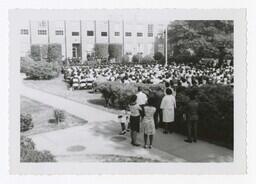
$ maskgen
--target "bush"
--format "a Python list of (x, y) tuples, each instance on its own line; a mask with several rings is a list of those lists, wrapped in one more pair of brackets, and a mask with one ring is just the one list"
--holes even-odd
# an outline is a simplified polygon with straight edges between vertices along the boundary
[(62, 49), (61, 44), (57, 44), (55, 43), (53, 44), (49, 44), (48, 47), (48, 62), (60, 62), (62, 59)]
[(135, 54), (137, 55), (133, 55), (132, 60), (133, 63), (138, 63), (142, 61), (142, 55), (140, 54)]
[(61, 44), (57, 44), (56, 43), (52, 44), (47, 44), (39, 45), (37, 44), (31, 45), (31, 53), (30, 57), (35, 61), (39, 61), (56, 62), (60, 62), (62, 58)]
[(23, 132), (29, 130), (33, 128), (32, 116), (29, 114), (21, 113), (20, 116), (20, 131)]
[(147, 55), (143, 57), (141, 61), (142, 64), (155, 64), (155, 61), (151, 56)]
[[(177, 108), (175, 114), (175, 118), (176, 132), (186, 134), (187, 129), (186, 124), (183, 119), (182, 115), (185, 111), (186, 105), (189, 99), (190, 93), (196, 93), (199, 104), (199, 115), (198, 136), (203, 139), (207, 140), (211, 142), (226, 146), (233, 149), (233, 91), (232, 87), (228, 86), (213, 85), (194, 88), (196, 87), (190, 88), (178, 87), (176, 91), (177, 91), (176, 99), (177, 103)], [(128, 105), (131, 96), (136, 93), (138, 86), (141, 86), (143, 91), (149, 96), (156, 98), (159, 103), (164, 94), (164, 85), (162, 84), (157, 85), (133, 83), (128, 85), (115, 82), (104, 82), (97, 85), (97, 89), (101, 92), (106, 102), (108, 102), (108, 105), (122, 107)]]
[(95, 55), (97, 59), (107, 59), (109, 57), (108, 48), (108, 44), (101, 44), (97, 43), (99, 44), (95, 44)]
[(56, 161), (54, 156), (48, 151), (37, 151), (35, 148), (35, 143), (32, 141), (33, 140), (24, 136), (21, 136), (20, 145), (20, 161), (23, 162), (54, 162)]
[(55, 63), (50, 63), (42, 61), (38, 61), (36, 62), (33, 60), (29, 58), (26, 58), (21, 60), (21, 72), (24, 72), (29, 79), (40, 80), (44, 80), (51, 79), (57, 77), (60, 71), (60, 67), (58, 63), (54, 62)]
[(156, 52), (153, 57), (154, 59), (158, 61), (158, 62), (163, 60), (164, 59), (164, 55), (160, 52)]
[(65, 111), (57, 109), (54, 110), (54, 115), (56, 122), (56, 123), (63, 122), (64, 121), (66, 116), (65, 115)]
[(40, 61), (41, 60), (41, 56), (40, 45), (31, 45), (31, 53), (30, 57), (35, 61)]
[(116, 61), (120, 62), (122, 57), (122, 44), (109, 44), (108, 50), (109, 54), (109, 59), (111, 59), (115, 58)]
[(123, 57), (122, 55), (121, 62), (121, 63), (125, 64), (129, 63), (129, 56), (128, 55), (124, 55)]

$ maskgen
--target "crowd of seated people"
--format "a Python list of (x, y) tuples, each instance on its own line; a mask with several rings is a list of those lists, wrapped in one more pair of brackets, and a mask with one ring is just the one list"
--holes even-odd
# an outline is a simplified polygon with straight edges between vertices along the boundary
[(118, 81), (121, 83), (138, 83), (157, 84), (167, 82), (171, 82), (175, 86), (181, 86), (185, 87), (196, 86), (201, 86), (207, 84), (233, 85), (234, 78), (233, 74), (234, 70), (233, 66), (225, 64), (221, 66), (203, 65), (190, 65), (172, 63), (172, 64), (165, 66), (157, 64), (152, 65), (128, 64), (111, 64), (105, 65), (83, 66), (72, 66), (64, 68), (64, 78), (70, 85), (74, 89), (91, 88), (94, 81), (99, 78), (106, 81)]

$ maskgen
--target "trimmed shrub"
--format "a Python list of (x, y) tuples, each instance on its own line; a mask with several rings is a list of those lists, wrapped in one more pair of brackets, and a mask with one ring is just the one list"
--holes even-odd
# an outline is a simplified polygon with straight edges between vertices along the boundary
[(61, 44), (52, 43), (54, 44), (49, 44), (48, 47), (48, 62), (60, 62), (62, 59), (62, 49)]
[[(177, 95), (176, 96), (177, 106), (175, 114), (175, 118), (176, 132), (183, 134), (186, 134), (187, 130), (186, 123), (183, 119), (183, 114), (185, 111), (187, 102), (189, 101), (189, 97), (191, 93), (195, 93), (197, 97), (197, 101), (199, 102), (199, 113), (198, 136), (201, 138), (211, 142), (226, 146), (226, 147), (233, 148), (233, 89), (231, 86), (211, 85), (207, 85), (207, 86), (187, 88), (181, 87), (176, 88)], [(102, 94), (106, 102), (110, 102), (109, 105), (114, 106), (122, 107), (128, 105), (131, 96), (136, 93), (138, 86), (141, 86), (143, 91), (149, 96), (156, 99), (157, 106), (159, 106), (162, 98), (164, 95), (164, 84), (155, 85), (151, 84), (147, 84), (133, 83), (128, 85), (115, 82), (103, 82), (96, 87)]]
[(129, 63), (129, 56), (128, 55), (124, 55), (123, 57), (122, 55), (121, 62), (121, 63), (125, 64)]
[(29, 66), (28, 68), (28, 66), (30, 62), (34, 62), (34, 60), (30, 57), (21, 57), (20, 72), (23, 73), (27, 73), (28, 71)]
[(22, 132), (32, 129), (34, 125), (33, 126), (32, 118), (31, 114), (29, 114), (21, 113), (20, 116), (20, 131)]
[(55, 157), (48, 151), (37, 151), (35, 148), (35, 143), (32, 141), (33, 140), (24, 136), (21, 136), (20, 143), (20, 161), (23, 162), (56, 162)]
[(109, 44), (108, 50), (109, 54), (109, 59), (113, 59), (113, 57), (116, 61), (120, 62), (122, 57), (122, 44)]
[(31, 53), (30, 57), (35, 61), (40, 61), (41, 59), (41, 50), (40, 52), (41, 48), (40, 50), (40, 45), (31, 45)]
[(31, 53), (30, 57), (35, 61), (39, 61), (56, 62), (60, 62), (62, 58), (62, 55), (61, 44), (58, 44), (54, 43), (52, 44), (45, 44), (39, 45), (37, 44), (31, 45)]
[(95, 44), (95, 55), (97, 59), (107, 59), (109, 57), (108, 48), (108, 44), (101, 44), (97, 43), (99, 44)]
[(156, 52), (153, 57), (153, 58), (159, 62), (160, 61), (164, 59), (164, 55), (160, 52)]
[(137, 55), (133, 55), (132, 60), (133, 63), (138, 63), (142, 61), (142, 55), (140, 54), (135, 54)]
[(54, 112), (54, 116), (57, 124), (58, 123), (63, 122), (65, 120), (66, 114), (65, 116), (65, 111), (59, 109), (55, 109)]
[(149, 55), (147, 55), (143, 57), (141, 61), (142, 64), (154, 64), (155, 62), (155, 60)]
[(58, 63), (54, 62), (55, 63), (50, 63), (42, 61), (38, 61), (36, 62), (33, 60), (28, 58), (26, 59), (21, 60), (21, 71), (24, 72), (29, 79), (40, 80), (46, 80), (51, 79), (57, 77), (60, 71), (60, 67)]

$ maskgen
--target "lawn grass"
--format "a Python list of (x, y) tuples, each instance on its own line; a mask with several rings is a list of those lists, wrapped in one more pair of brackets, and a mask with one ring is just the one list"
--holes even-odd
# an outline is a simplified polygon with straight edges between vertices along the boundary
[(80, 118), (74, 116), (66, 112), (65, 113), (66, 117), (64, 122), (56, 123), (54, 117), (54, 108), (50, 106), (46, 105), (23, 96), (21, 96), (20, 102), (21, 109), (21, 113), (26, 113), (31, 114), (34, 127), (30, 130), (23, 132), (21, 132), (21, 135), (29, 136), (30, 135), (38, 134), (51, 131), (67, 128), (75, 126), (83, 125), (87, 123), (87, 121)]

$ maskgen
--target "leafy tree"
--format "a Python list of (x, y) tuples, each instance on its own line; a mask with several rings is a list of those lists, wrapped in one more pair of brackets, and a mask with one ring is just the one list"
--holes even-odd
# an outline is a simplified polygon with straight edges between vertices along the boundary
[(117, 61), (121, 61), (122, 53), (122, 44), (109, 44), (108, 50), (109, 54), (109, 59), (113, 59), (114, 57)]
[(101, 59), (107, 59), (109, 57), (108, 48), (108, 44), (103, 44), (97, 43), (99, 44), (95, 44), (95, 54), (96, 58)]
[(181, 20), (177, 20), (172, 22), (169, 26), (168, 33), (168, 41), (171, 45), (174, 57), (192, 57), (197, 56), (198, 60), (203, 57), (208, 58), (218, 58), (220, 61), (228, 55), (232, 58), (233, 56), (233, 21), (225, 20), (191, 20), (185, 21)]

